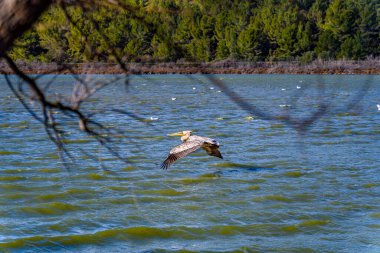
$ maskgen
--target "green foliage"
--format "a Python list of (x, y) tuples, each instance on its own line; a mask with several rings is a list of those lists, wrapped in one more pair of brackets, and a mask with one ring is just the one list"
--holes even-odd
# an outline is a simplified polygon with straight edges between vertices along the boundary
[(251, 61), (263, 61), (268, 54), (270, 45), (269, 40), (266, 35), (258, 26), (254, 24), (250, 24), (247, 29), (242, 31), (239, 35), (237, 41), (237, 45), (240, 59)]
[(53, 8), (44, 14), (37, 26), (20, 38), (10, 53), (13, 58), (30, 61), (35, 60), (51, 62), (76, 62), (97, 61), (112, 62), (118, 58), (127, 61), (154, 60), (159, 61), (174, 61), (182, 59), (189, 61), (206, 62), (216, 60), (231, 59), (248, 61), (287, 60), (297, 59), (305, 64), (317, 58), (326, 59), (362, 59), (368, 56), (380, 56), (380, 30), (379, 3), (375, 0), (309, 0), (297, 1), (275, 0), (192, 1), (172, 0), (131, 0), (126, 2), (133, 6), (133, 11), (113, 8), (97, 7), (85, 12), (80, 7), (70, 7), (67, 13), (73, 23), (68, 21), (64, 12), (58, 7)]
[(17, 59), (22, 59), (26, 61), (31, 61), (37, 59), (41, 55), (42, 55), (47, 52), (46, 51), (45, 49), (41, 47), (40, 37), (39, 36), (37, 32), (33, 31), (28, 31), (30, 32), (25, 33), (22, 38), (13, 48), (10, 53), (10, 57)]
[(342, 59), (352, 59), (357, 60), (361, 58), (363, 58), (364, 52), (364, 48), (363, 48), (361, 39), (359, 34), (355, 35), (357, 36), (346, 38), (341, 45), (340, 50), (337, 56)]
[(309, 52), (306, 52), (301, 56), (297, 59), (302, 63), (305, 64), (311, 63), (315, 58), (315, 53), (312, 51), (307, 51)]
[(316, 46), (315, 51), (317, 53), (318, 57), (324, 60), (333, 59), (336, 57), (337, 50), (339, 49), (340, 44), (338, 38), (332, 33), (326, 31), (322, 31), (320, 35)]

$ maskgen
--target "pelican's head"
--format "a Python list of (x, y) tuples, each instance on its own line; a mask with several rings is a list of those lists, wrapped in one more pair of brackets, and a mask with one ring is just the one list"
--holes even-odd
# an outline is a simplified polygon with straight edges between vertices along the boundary
[(190, 136), (192, 132), (193, 131), (187, 130), (178, 132), (174, 133), (168, 135), (170, 136), (186, 136), (186, 135)]

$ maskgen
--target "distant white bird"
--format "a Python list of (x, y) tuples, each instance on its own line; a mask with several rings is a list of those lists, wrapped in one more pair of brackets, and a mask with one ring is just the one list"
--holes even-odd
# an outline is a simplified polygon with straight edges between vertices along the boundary
[(154, 121), (159, 119), (160, 118), (156, 117), (151, 116), (150, 119), (150, 120)]
[(278, 106), (282, 107), (286, 107), (284, 108), (291, 107), (291, 105), (290, 105), (283, 104)]
[(174, 97), (172, 97), (171, 100), (174, 101), (177, 99)]
[(299, 89), (302, 87), (297, 85), (296, 88)]
[(216, 92), (220, 93), (223, 91), (219, 90)]
[(377, 104), (377, 108), (380, 112), (380, 104)]
[(196, 87), (191, 88), (194, 90), (196, 90)]
[(211, 90), (212, 90), (216, 89), (213, 87), (208, 88)]
[(284, 91), (287, 89), (283, 88), (280, 90)]

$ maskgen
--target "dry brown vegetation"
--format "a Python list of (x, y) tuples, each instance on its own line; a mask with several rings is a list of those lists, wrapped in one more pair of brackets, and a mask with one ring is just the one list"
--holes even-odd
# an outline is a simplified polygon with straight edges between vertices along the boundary
[[(295, 61), (291, 62), (247, 62), (223, 61), (208, 63), (178, 63), (173, 62), (165, 63), (129, 63), (125, 65), (130, 74), (380, 74), (380, 59), (376, 58), (371, 58), (363, 61), (350, 61), (346, 60), (326, 61), (317, 60), (307, 64), (300, 63)], [(18, 62), (19, 69), (28, 74), (42, 74), (46, 73), (73, 74), (125, 74), (125, 69), (122, 69), (118, 64), (96, 63), (77, 63), (60, 65), (53, 63), (32, 63)], [(12, 73), (12, 71), (5, 62), (0, 62), (0, 68), (5, 72)]]

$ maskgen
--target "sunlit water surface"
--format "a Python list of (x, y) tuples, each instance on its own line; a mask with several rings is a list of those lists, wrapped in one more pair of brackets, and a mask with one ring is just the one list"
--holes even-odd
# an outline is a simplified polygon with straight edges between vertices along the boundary
[[(287, 111), (295, 117), (305, 117), (318, 108), (318, 100), (321, 96), (334, 112), (328, 117), (323, 117), (304, 134), (300, 134), (292, 128), (278, 121), (268, 121), (242, 110), (204, 76), (158, 75), (131, 77), (127, 88), (121, 83), (109, 87), (83, 105), (87, 110), (95, 112), (105, 108), (122, 109), (147, 120), (143, 122), (110, 110), (95, 118), (110, 127), (119, 127), (130, 139), (118, 144), (121, 154), (130, 158), (128, 163), (121, 162), (101, 148), (95, 140), (75, 131), (76, 124), (69, 133), (70, 140), (67, 144), (77, 157), (77, 164), (68, 170), (63, 167), (52, 143), (48, 141), (42, 126), (26, 112), (7, 87), (4, 79), (0, 77), (0, 225), (0, 251), (9, 252), (229, 252), (380, 252), (380, 111), (375, 107), (380, 101), (380, 76), (328, 76), (280, 75), (221, 75), (217, 77), (245, 99), (267, 113), (279, 116)], [(166, 135), (179, 130), (194, 130), (198, 135), (211, 137), (219, 140), (224, 160), (208, 156), (202, 151), (179, 161), (166, 172), (159, 168), (169, 149), (180, 143), (179, 139)], [(357, 106), (348, 112), (344, 107), (361, 92), (363, 86), (369, 79), (373, 84)], [(69, 90), (74, 81), (70, 76), (59, 76), (51, 87), (52, 90)], [(86, 157), (80, 149), (99, 157), (98, 162)], [(327, 84), (323, 95), (318, 83)], [(92, 76), (99, 79), (107, 79), (113, 76)], [(47, 75), (46, 82), (52, 77)]]

